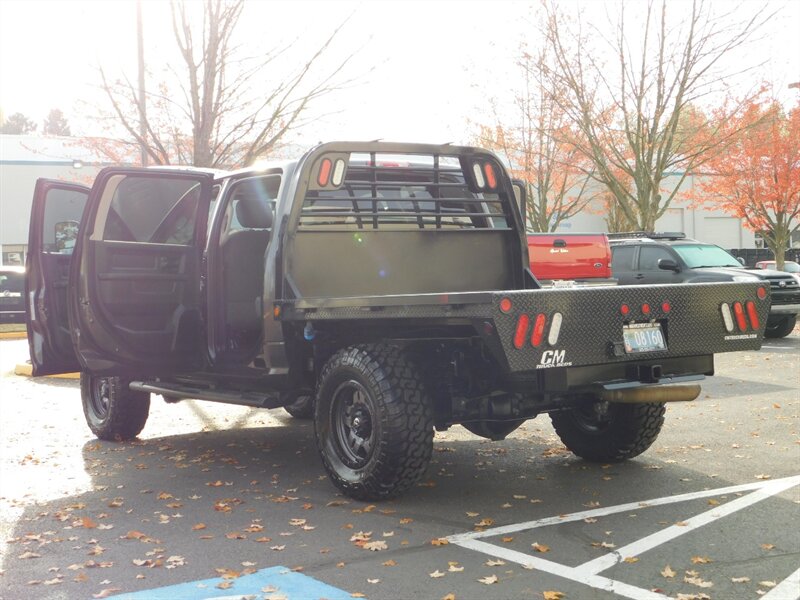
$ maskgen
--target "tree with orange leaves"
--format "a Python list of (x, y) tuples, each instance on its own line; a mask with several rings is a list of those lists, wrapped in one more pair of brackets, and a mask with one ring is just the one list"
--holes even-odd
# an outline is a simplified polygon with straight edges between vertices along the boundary
[(778, 270), (783, 268), (786, 250), (790, 243), (792, 233), (800, 228), (800, 101), (787, 112), (776, 99), (750, 102), (738, 120), (727, 119), (719, 123), (719, 128), (743, 132), (724, 152), (714, 156), (705, 166), (707, 176), (700, 179), (696, 186), (695, 197), (702, 203), (741, 218), (747, 227), (760, 234), (774, 254)]

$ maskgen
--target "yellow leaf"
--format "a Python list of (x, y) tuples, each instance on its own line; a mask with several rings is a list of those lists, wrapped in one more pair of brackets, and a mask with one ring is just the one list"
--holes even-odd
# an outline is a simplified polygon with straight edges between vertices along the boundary
[(235, 584), (231, 581), (223, 581), (216, 585), (215, 587), (219, 589), (228, 589), (230, 588)]
[(485, 518), (480, 521), (474, 524), (476, 528), (477, 527), (488, 527), (494, 524), (494, 520), (490, 518)]
[(707, 564), (713, 562), (709, 557), (703, 556), (693, 556), (695, 557), (691, 557), (691, 562), (694, 564)]
[(456, 596), (452, 593), (450, 593), (446, 595), (440, 600), (456, 600)]
[(561, 600), (564, 596), (563, 592), (555, 591), (544, 591), (543, 596), (544, 600)]
[(435, 546), (439, 546), (448, 545), (449, 543), (448, 539), (442, 538), (437, 538), (432, 540), (431, 539), (431, 544)]
[(461, 566), (457, 566), (457, 564), (450, 564), (448, 570), (450, 572), (463, 572), (465, 567)]
[(766, 551), (767, 551), (771, 550), (775, 548), (775, 546), (776, 545), (772, 544), (764, 543), (766, 544), (761, 544), (761, 548)]
[(666, 578), (674, 578), (677, 573), (668, 565), (661, 571), (661, 575)]
[(192, 527), (192, 530), (202, 530), (206, 529), (207, 526), (203, 523), (198, 523)]
[(397, 565), (396, 561), (395, 561), (391, 559), (382, 563), (383, 566), (392, 567)]
[(537, 552), (544, 553), (549, 552), (550, 548), (546, 545), (537, 543), (533, 543), (532, 545), (533, 549)]
[(413, 520), (412, 518), (401, 518), (399, 521), (400, 524), (408, 524), (414, 521)]
[(509, 536), (507, 537), (502, 537), (502, 542), (507, 543), (513, 542), (514, 538)]
[(639, 558), (635, 557), (626, 557), (625, 559), (624, 557), (624, 562), (629, 563), (635, 563), (639, 561)]

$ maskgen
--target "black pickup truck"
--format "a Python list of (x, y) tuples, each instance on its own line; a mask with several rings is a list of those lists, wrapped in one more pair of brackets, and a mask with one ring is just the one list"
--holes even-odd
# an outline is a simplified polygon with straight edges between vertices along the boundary
[(696, 381), (714, 373), (713, 353), (759, 349), (770, 304), (770, 287), (758, 282), (542, 290), (529, 269), (519, 192), (496, 156), (479, 148), (412, 144), (337, 142), (317, 146), (298, 159), (224, 174), (197, 169), (106, 168), (99, 173), (92, 188), (46, 180), (37, 182), (31, 221), (26, 288), (29, 342), (34, 376), (80, 370), (84, 413), (89, 427), (102, 440), (124, 440), (138, 435), (146, 423), (152, 393), (169, 400), (198, 399), (265, 408), (284, 407), (296, 417), (314, 419), (318, 449), (333, 483), (354, 498), (379, 499), (397, 495), (415, 484), (429, 465), (434, 432), (458, 423), (479, 436), (500, 440), (533, 416), (548, 412), (566, 447), (587, 460), (614, 461), (635, 457), (652, 445), (663, 423), (666, 401), (692, 400), (700, 393)]

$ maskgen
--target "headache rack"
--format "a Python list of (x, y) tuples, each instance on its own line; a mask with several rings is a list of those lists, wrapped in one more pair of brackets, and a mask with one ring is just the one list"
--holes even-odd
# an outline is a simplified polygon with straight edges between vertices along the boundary
[(308, 231), (365, 230), (509, 230), (506, 193), (495, 184), (493, 191), (472, 191), (464, 170), (464, 164), (458, 157), (436, 154), (399, 156), (395, 154), (383, 156), (379, 153), (373, 152), (367, 154), (352, 154), (343, 182), (335, 188), (309, 190), (303, 200), (298, 229)]
[(665, 240), (681, 240), (686, 239), (686, 234), (682, 232), (656, 232), (635, 231), (631, 232), (623, 232), (607, 233), (609, 240), (640, 239)]

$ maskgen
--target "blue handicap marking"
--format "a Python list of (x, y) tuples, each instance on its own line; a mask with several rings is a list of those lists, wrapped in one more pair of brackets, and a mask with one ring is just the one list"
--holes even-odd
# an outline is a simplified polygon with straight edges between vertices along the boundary
[[(351, 600), (351, 594), (303, 574), (294, 572), (283, 566), (276, 566), (234, 579), (212, 578), (131, 593), (116, 595), (109, 598), (117, 600), (239, 600), (244, 597), (262, 598), (279, 597), (289, 600)], [(224, 589), (216, 587), (226, 581), (233, 585)]]

